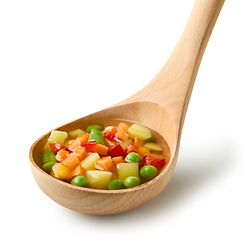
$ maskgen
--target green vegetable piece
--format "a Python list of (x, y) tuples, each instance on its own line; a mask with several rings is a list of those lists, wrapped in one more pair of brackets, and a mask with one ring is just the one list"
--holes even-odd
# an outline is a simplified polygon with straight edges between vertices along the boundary
[(57, 160), (56, 160), (54, 152), (51, 150), (45, 150), (43, 153), (42, 158), (42, 162), (43, 164), (47, 162), (57, 162)]
[(100, 144), (103, 144), (104, 146), (104, 137), (103, 133), (99, 130), (95, 129), (92, 129), (90, 133), (90, 137), (89, 142), (91, 141), (95, 141)]
[(82, 176), (77, 176), (73, 178), (71, 182), (71, 184), (76, 186), (83, 187), (87, 186), (88, 185), (88, 181), (86, 177)]
[(44, 163), (42, 167), (45, 172), (50, 173), (52, 169), (52, 166), (57, 162), (51, 161)]
[(135, 163), (139, 163), (141, 160), (141, 158), (139, 154), (134, 152), (132, 152), (128, 154), (127, 155), (125, 159), (126, 162)]
[(144, 141), (144, 143), (152, 143), (156, 142), (156, 138), (153, 134), (152, 136)]
[(156, 168), (155, 167), (150, 165), (145, 165), (147, 166), (143, 166), (140, 171), (141, 177), (142, 175), (145, 179), (150, 180), (157, 176), (158, 172)]
[(87, 132), (90, 133), (92, 129), (98, 130), (101, 131), (101, 127), (97, 125), (91, 125), (87, 127)]
[(124, 185), (122, 181), (118, 179), (114, 179), (116, 180), (113, 180), (109, 183), (108, 188), (111, 190), (117, 190), (125, 188), (124, 187)]
[(127, 188), (131, 188), (139, 185), (139, 179), (137, 177), (131, 176), (126, 178), (125, 178), (124, 182), (124, 186)]

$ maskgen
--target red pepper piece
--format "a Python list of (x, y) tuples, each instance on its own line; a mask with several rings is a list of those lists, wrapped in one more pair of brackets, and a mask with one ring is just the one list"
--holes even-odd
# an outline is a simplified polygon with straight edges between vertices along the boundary
[(83, 143), (82, 142), (81, 147), (85, 147), (88, 152), (95, 152), (96, 151), (96, 147), (97, 143), (96, 141), (91, 141), (89, 142)]
[(56, 142), (52, 143), (49, 143), (50, 148), (52, 149), (55, 154), (56, 155), (59, 150), (63, 149), (70, 152), (70, 150), (66, 147)]
[(104, 132), (104, 137), (106, 137), (110, 139), (117, 140), (115, 141), (120, 141), (116, 135), (117, 131), (117, 130), (114, 126), (112, 129), (105, 133)]
[(126, 156), (126, 152), (125, 152), (120, 144), (117, 145), (109, 149), (107, 155), (112, 156), (110, 157), (115, 157), (120, 156), (124, 157)]
[(140, 163), (140, 167), (147, 165), (151, 165), (155, 167), (163, 167), (165, 164), (165, 159), (157, 157), (150, 155), (147, 155), (143, 156)]

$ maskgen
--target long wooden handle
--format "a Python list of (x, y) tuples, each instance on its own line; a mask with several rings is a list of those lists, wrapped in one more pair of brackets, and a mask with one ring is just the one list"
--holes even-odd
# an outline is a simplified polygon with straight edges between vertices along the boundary
[(184, 117), (189, 101), (192, 90), (202, 57), (214, 26), (225, 0), (196, 0), (188, 22), (182, 35), (172, 54), (164, 66), (150, 83), (147, 85), (140, 91), (124, 102), (134, 102), (139, 100), (155, 102), (161, 105), (168, 110), (172, 117), (178, 119)]

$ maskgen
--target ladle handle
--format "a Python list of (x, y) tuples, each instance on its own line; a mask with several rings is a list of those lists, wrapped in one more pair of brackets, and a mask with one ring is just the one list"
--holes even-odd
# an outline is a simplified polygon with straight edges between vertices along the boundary
[(157, 103), (161, 105), (171, 114), (172, 118), (182, 122), (182, 117), (184, 118), (194, 83), (202, 58), (204, 52), (212, 31), (225, 0), (196, 0), (192, 11), (184, 31), (179, 41), (170, 57), (164, 66), (150, 83), (135, 95), (128, 99), (128, 102), (134, 102), (138, 100), (148, 101)]

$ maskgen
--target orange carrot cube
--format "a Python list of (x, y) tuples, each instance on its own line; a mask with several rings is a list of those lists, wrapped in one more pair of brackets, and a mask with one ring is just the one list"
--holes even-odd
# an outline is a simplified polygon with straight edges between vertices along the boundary
[(111, 140), (111, 139), (105, 137), (104, 140), (105, 145), (110, 148), (118, 144), (115, 140)]
[(64, 149), (62, 149), (58, 151), (56, 155), (56, 159), (59, 161), (62, 161), (63, 160), (68, 156), (69, 152)]
[(85, 133), (85, 134), (80, 135), (74, 140), (69, 141), (69, 148), (71, 151), (75, 151), (76, 149), (80, 147), (81, 144), (87, 142), (89, 139), (90, 135), (89, 133)]
[(144, 142), (137, 138), (135, 138), (134, 141), (134, 146), (138, 147), (142, 147), (144, 143)]
[(112, 156), (107, 156), (100, 159), (101, 160), (96, 161), (95, 165), (95, 169), (96, 168), (100, 170), (108, 171), (112, 172), (116, 170), (116, 167), (111, 157)]
[(96, 144), (96, 152), (101, 155), (106, 155), (108, 151), (108, 147), (104, 145), (100, 144)]
[(122, 122), (120, 123), (119, 123), (117, 128), (122, 130), (126, 132), (127, 133), (129, 127), (126, 123)]
[(117, 131), (115, 135), (122, 141), (126, 141), (129, 137), (129, 133), (128, 135), (124, 129), (117, 129)]
[(79, 146), (75, 149), (74, 153), (76, 154), (80, 161), (84, 159), (85, 159), (86, 155), (87, 157), (88, 151), (87, 153), (86, 148)]
[(113, 157), (112, 159), (115, 165), (115, 166), (120, 163), (125, 163), (126, 162), (124, 158), (125, 157), (119, 156), (117, 157)]
[(76, 138), (80, 139), (80, 144), (87, 142), (88, 142), (90, 135), (89, 133), (84, 133), (86, 134), (80, 135)]
[(80, 176), (84, 176), (85, 174), (85, 172), (83, 168), (79, 165), (72, 170), (72, 175), (73, 177)]
[(75, 153), (70, 153), (62, 162), (62, 164), (66, 166), (70, 169), (72, 170), (77, 166), (80, 164), (80, 160), (79, 159)]

